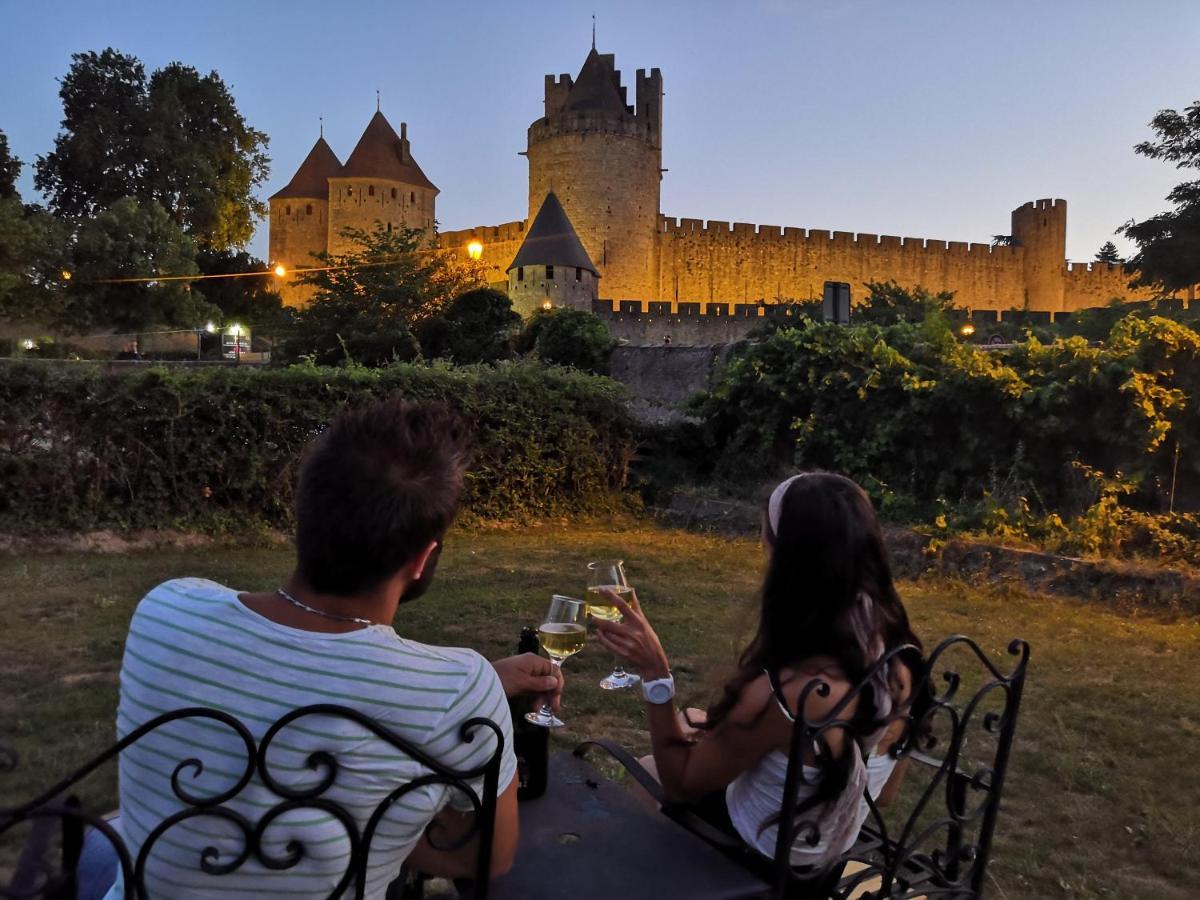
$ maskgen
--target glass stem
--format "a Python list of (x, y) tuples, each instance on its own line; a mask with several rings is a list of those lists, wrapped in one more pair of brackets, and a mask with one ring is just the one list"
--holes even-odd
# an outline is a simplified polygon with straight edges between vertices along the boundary
[[(549, 700), (543, 700), (539, 710), (538, 715), (544, 718), (549, 718), (553, 715), (550, 708)], [(557, 660), (551, 658), (552, 669), (559, 670), (561, 669), (561, 663)]]

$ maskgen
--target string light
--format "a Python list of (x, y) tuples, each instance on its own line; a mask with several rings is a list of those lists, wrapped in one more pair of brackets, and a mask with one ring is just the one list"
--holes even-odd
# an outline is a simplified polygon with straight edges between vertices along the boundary
[(271, 276), (282, 277), (287, 274), (298, 275), (319, 272), (340, 271), (392, 265), (405, 257), (397, 257), (374, 262), (326, 266), (306, 267), (289, 270), (278, 264), (274, 269), (258, 272), (136, 277), (91, 280), (83, 283), (94, 284), (159, 283), (163, 282), (184, 281), (189, 282), (206, 280)]

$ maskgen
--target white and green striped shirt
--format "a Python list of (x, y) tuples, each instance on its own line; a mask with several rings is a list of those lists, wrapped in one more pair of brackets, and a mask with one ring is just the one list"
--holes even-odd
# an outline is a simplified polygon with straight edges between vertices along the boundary
[[(259, 741), (271, 723), (295, 708), (320, 703), (343, 705), (368, 715), (446, 765), (462, 770), (483, 764), (494, 751), (495, 739), (481, 728), (472, 743), (463, 743), (458, 726), (469, 717), (484, 716), (499, 724), (506, 738), (498, 789), (503, 792), (516, 772), (509, 710), (495, 670), (474, 650), (428, 646), (401, 638), (390, 627), (376, 626), (341, 634), (312, 633), (273, 622), (244, 607), (233, 590), (208, 580), (191, 578), (168, 581), (147, 593), (132, 618), (121, 670), (117, 730), (120, 738), (161, 713), (192, 706), (220, 709), (240, 719)], [(309, 808), (284, 812), (263, 834), (266, 854), (281, 858), (292, 840), (302, 843), (305, 857), (292, 868), (272, 871), (252, 856), (231, 875), (204, 874), (198, 865), (205, 847), (218, 848), (217, 864), (232, 862), (246, 845), (238, 826), (227, 820), (204, 816), (179, 823), (156, 840), (147, 864), (146, 885), (152, 897), (241, 896), (326, 897), (347, 867), (350, 846), (343, 826), (326, 811)], [(180, 786), (193, 795), (212, 796), (234, 785), (246, 766), (244, 743), (226, 726), (212, 719), (187, 719), (162, 726), (123, 752), (119, 760), (120, 826), (134, 860), (146, 836), (162, 819), (186, 807), (172, 792), (171, 775), (181, 761), (195, 756), (204, 764), (201, 774), (188, 767), (180, 772)], [(335, 784), (322, 795), (350, 811), (361, 830), (380, 801), (396, 788), (427, 770), (355, 722), (312, 715), (286, 727), (273, 741), (267, 762), (274, 779), (293, 788), (315, 784), (323, 772), (307, 767), (307, 755), (321, 749), (334, 755), (340, 767)], [(381, 897), (430, 820), (445, 805), (471, 809), (463, 794), (438, 784), (416, 789), (392, 805), (376, 832), (368, 862), (366, 896)], [(256, 776), (227, 806), (254, 824), (279, 800)], [(123, 896), (119, 881), (109, 898)]]

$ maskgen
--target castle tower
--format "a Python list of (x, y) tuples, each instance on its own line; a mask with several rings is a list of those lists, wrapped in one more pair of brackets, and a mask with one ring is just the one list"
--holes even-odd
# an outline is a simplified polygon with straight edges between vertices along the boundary
[(528, 128), (529, 216), (534, 217), (551, 191), (557, 195), (585, 250), (604, 278), (604, 296), (617, 299), (653, 299), (657, 293), (662, 137), (662, 81), (659, 69), (637, 71), (635, 105), (630, 105), (612, 54), (600, 54), (592, 47), (576, 80), (567, 75), (545, 77), (545, 115)]
[(541, 308), (565, 306), (590, 312), (597, 295), (598, 273), (556, 194), (548, 193), (508, 270), (508, 294), (516, 311), (525, 316)]
[(330, 177), (328, 185), (329, 209), (328, 244), (331, 255), (345, 252), (353, 246), (340, 235), (347, 226), (369, 232), (380, 222), (390, 230), (398, 226), (420, 229), (431, 239), (434, 233), (435, 199), (439, 191), (425, 175), (412, 156), (405, 122), (398, 136), (381, 112), (377, 110), (339, 174)]
[[(342, 172), (342, 165), (322, 136), (312, 148), (289, 183), (269, 199), (269, 252), (271, 266), (283, 264), (289, 272), (299, 268), (315, 265), (314, 254), (327, 250), (329, 211), (329, 180)], [(289, 275), (282, 279), (275, 278), (275, 286), (288, 306), (304, 306), (313, 289), (295, 284), (294, 277)]]
[(1043, 199), (1027, 203), (1012, 212), (1011, 233), (1015, 243), (1023, 249), (1023, 272), (1026, 304), (1030, 310), (1059, 312), (1064, 310), (1067, 205), (1065, 200)]

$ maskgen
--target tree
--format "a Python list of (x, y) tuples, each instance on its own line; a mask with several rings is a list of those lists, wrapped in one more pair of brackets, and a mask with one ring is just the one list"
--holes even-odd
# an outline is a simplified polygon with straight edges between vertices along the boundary
[(250, 277), (206, 279), (197, 285), (205, 300), (217, 307), (226, 322), (236, 322), (254, 327), (255, 333), (265, 332), (270, 335), (285, 329), (294, 321), (294, 310), (283, 305), (281, 296), (274, 288), (268, 269), (264, 262), (244, 251), (222, 251), (207, 249), (197, 253), (196, 260), (201, 275), (246, 274)]
[(1113, 242), (1109, 241), (1104, 243), (1095, 256), (1095, 261), (1110, 264), (1121, 264), (1125, 261), (1120, 257), (1117, 246)]
[(513, 343), (519, 352), (532, 355), (549, 364), (569, 366), (585, 371), (600, 374), (607, 374), (609, 356), (615, 344), (607, 327), (601, 319), (592, 313), (565, 307), (536, 311)]
[(267, 136), (246, 125), (221, 78), (214, 72), (202, 77), (196, 70), (175, 62), (147, 77), (141, 61), (110, 48), (103, 51), (76, 54), (59, 90), (65, 113), (53, 151), (36, 162), (35, 185), (48, 196), (52, 212), (67, 219), (93, 216), (127, 196), (160, 204), (198, 246), (225, 249), (244, 246), (253, 234), (254, 220), (265, 213), (265, 205), (251, 194), (268, 176)]
[[(1165, 293), (1188, 289), (1200, 282), (1200, 179), (1178, 184), (1165, 198), (1175, 207), (1141, 222), (1130, 222), (1118, 230), (1138, 245), (1138, 252), (1128, 263), (1138, 273), (1132, 285), (1155, 287)], [(1180, 112), (1168, 109), (1160, 111), (1149, 123), (1158, 136), (1158, 141), (1145, 141), (1135, 146), (1135, 152), (1149, 158), (1172, 162), (1180, 169), (1200, 169), (1200, 99)]]
[(496, 361), (512, 356), (511, 338), (521, 324), (521, 316), (513, 311), (511, 300), (507, 295), (493, 289), (483, 288), (464, 293), (452, 301), (443, 315), (428, 320), (421, 329), (420, 338), (424, 356), (431, 358), (448, 358), (459, 364)]
[(916, 323), (935, 317), (944, 317), (945, 313), (953, 307), (954, 292), (944, 291), (934, 294), (919, 286), (911, 290), (905, 289), (893, 281), (867, 283), (868, 295), (865, 301), (853, 310), (852, 317), (856, 323), (871, 323), (885, 325), (901, 322)]
[(10, 153), (6, 135), (0, 131), (0, 317), (7, 319), (44, 322), (52, 318), (63, 289), (62, 271), (65, 267), (66, 228), (38, 206), (24, 204), (16, 188), (16, 181), (23, 163)]
[(220, 313), (184, 280), (153, 281), (154, 277), (198, 275), (192, 242), (161, 206), (153, 202), (143, 203), (126, 197), (99, 214), (80, 223), (72, 247), (71, 278), (65, 291), (58, 325), (77, 331), (106, 326), (133, 332), (150, 326), (165, 325), (194, 329)]
[(319, 253), (317, 270), (301, 276), (298, 282), (315, 288), (310, 304), (298, 313), (284, 350), (284, 358), (313, 357), (318, 364), (331, 365), (350, 359), (363, 365), (382, 365), (395, 359), (410, 359), (420, 351), (413, 332), (442, 311), (450, 299), (483, 283), (483, 266), (475, 261), (459, 262), (454, 256), (425, 247), (422, 230), (399, 228), (388, 230), (379, 222), (373, 230), (345, 229), (341, 234), (353, 247), (341, 254)]
[(22, 167), (22, 161), (11, 155), (6, 134), (0, 130), (0, 200), (12, 198), (17, 196), (16, 182)]

